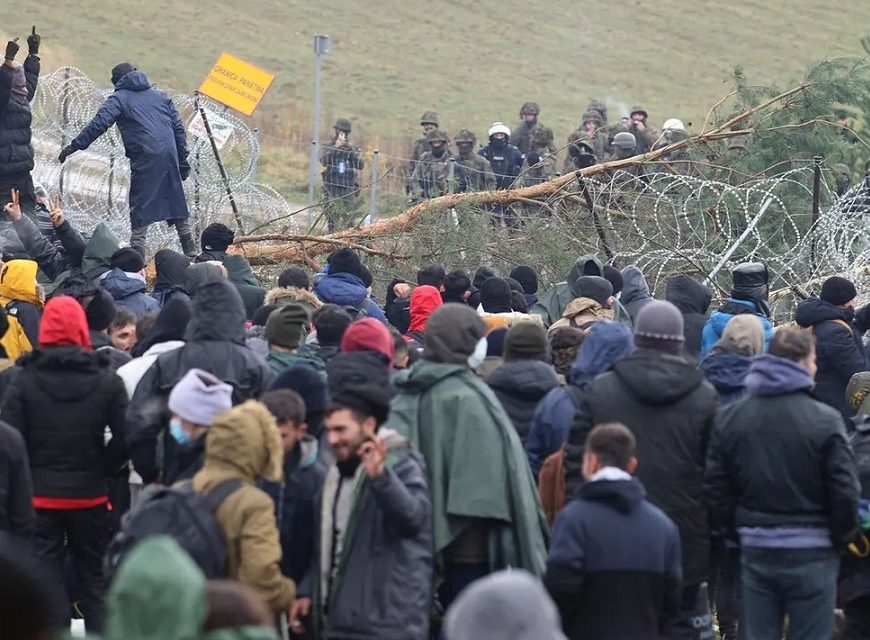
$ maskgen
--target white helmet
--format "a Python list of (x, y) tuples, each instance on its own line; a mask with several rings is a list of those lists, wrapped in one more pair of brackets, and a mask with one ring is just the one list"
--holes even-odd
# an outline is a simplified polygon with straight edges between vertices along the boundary
[(511, 131), (508, 126), (501, 122), (496, 122), (491, 125), (488, 131), (488, 137), (492, 138), (491, 137), (496, 134), (500, 133), (504, 134), (508, 137), (510, 137)]
[(672, 132), (684, 132), (685, 128), (683, 122), (676, 118), (672, 118), (667, 120), (663, 123), (662, 127), (665, 132), (671, 131)]

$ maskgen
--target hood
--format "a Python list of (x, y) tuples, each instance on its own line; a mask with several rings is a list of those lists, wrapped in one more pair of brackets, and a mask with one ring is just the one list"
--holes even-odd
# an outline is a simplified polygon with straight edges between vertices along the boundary
[(410, 299), (410, 313), (411, 321), (408, 331), (411, 332), (415, 331), (420, 332), (424, 331), (429, 318), (436, 309), (443, 304), (441, 293), (435, 287), (428, 285), (423, 285), (416, 288), (413, 292)]
[(817, 298), (811, 298), (800, 303), (797, 308), (795, 314), (795, 320), (797, 324), (803, 327), (811, 327), (822, 323), (826, 321), (837, 320), (841, 320), (851, 324), (854, 317), (854, 310), (838, 307)]
[(43, 304), (37, 292), (37, 282), (36, 278), (38, 266), (36, 262), (29, 260), (12, 260), (2, 265), (0, 269), (0, 303), (5, 307), (10, 301), (17, 300), (27, 302), (35, 305), (41, 308)]
[(143, 72), (137, 70), (126, 74), (116, 85), (116, 91), (120, 90), (139, 91), (144, 91), (152, 87), (146, 76)]
[(168, 536), (154, 536), (143, 540), (131, 550), (120, 566), (108, 592), (106, 607), (106, 638), (113, 640), (196, 640), (201, 637), (201, 628), (207, 616), (208, 608), (205, 596), (206, 579), (199, 568), (182, 548)]
[(697, 280), (687, 275), (678, 275), (667, 279), (665, 299), (675, 305), (683, 314), (693, 313), (705, 315), (712, 301), (712, 296), (708, 288)]
[(143, 354), (154, 345), (172, 341), (182, 341), (192, 317), (192, 310), (191, 305), (187, 300), (175, 297), (169, 300), (157, 316), (151, 330), (143, 341), (134, 345), (133, 356)]
[(184, 283), (185, 289), (192, 298), (201, 286), (215, 282), (220, 282), (226, 279), (224, 273), (225, 269), (220, 265), (209, 263), (196, 263), (189, 266), (187, 270)]
[(442, 363), (425, 360), (420, 360), (408, 369), (398, 372), (394, 379), (394, 383), (400, 392), (411, 393), (421, 393), (449, 377), (467, 374), (473, 375), (467, 365), (463, 364)]
[(631, 329), (621, 323), (604, 320), (595, 323), (589, 330), (585, 339), (582, 343), (576, 359), (570, 373), (570, 383), (579, 386), (589, 383), (598, 375), (610, 369), (614, 362), (631, 354), (634, 350), (634, 342)]
[(602, 276), (603, 270), (602, 264), (598, 258), (593, 255), (587, 255), (579, 258), (575, 261), (568, 275), (567, 282), (574, 298), (579, 297), (579, 289), (576, 281), (581, 277), (590, 275), (595, 276)]
[(633, 478), (629, 480), (599, 480), (584, 483), (580, 490), (580, 497), (585, 500), (597, 502), (624, 514), (628, 514), (639, 506), (645, 497), (645, 489), (638, 479)]
[(121, 247), (121, 242), (106, 224), (101, 221), (95, 229), (86, 245), (82, 260), (82, 271), (89, 279), (94, 279), (111, 269), (111, 256)]
[(424, 336), (424, 358), (433, 362), (455, 364), (465, 366), (469, 356), (473, 353), (478, 342), (485, 336), (486, 324), (472, 309), (465, 305), (450, 303), (440, 307), (430, 316)]
[(223, 261), (223, 264), (227, 271), (229, 281), (237, 285), (244, 284), (255, 286), (259, 286), (259, 283), (254, 275), (249, 262), (244, 256), (236, 254), (227, 254)]
[(657, 406), (672, 404), (678, 401), (696, 389), (704, 381), (701, 372), (680, 357), (667, 355), (652, 350), (638, 349), (630, 356), (615, 362), (612, 366), (613, 371), (635, 395), (645, 404)]
[(84, 310), (76, 300), (67, 296), (58, 296), (50, 300), (41, 319), (39, 330), (39, 347), (68, 346), (75, 346), (87, 349), (91, 349), (91, 341), (87, 321)]
[(269, 481), (275, 482), (283, 479), (283, 450), (279, 433), (274, 418), (262, 404), (252, 399), (217, 416), (209, 429), (206, 444), (206, 453), (204, 467), (218, 467), (232, 469), (251, 481), (261, 477)]
[(561, 316), (566, 319), (571, 320), (582, 314), (587, 313), (601, 319), (613, 319), (613, 310), (604, 308), (600, 303), (590, 298), (574, 298), (568, 305)]
[(244, 345), (244, 334), (246, 319), (245, 309), (241, 298), (235, 286), (227, 281), (219, 281), (201, 286), (192, 300), (192, 318), (187, 328), (185, 339), (189, 341), (228, 341)]
[(559, 380), (554, 368), (551, 364), (536, 360), (515, 360), (509, 362), (505, 362), (488, 377), (486, 382), (492, 389), (501, 391), (513, 398), (529, 401), (539, 401), (551, 390), (559, 385)]
[(162, 249), (155, 254), (155, 259), (156, 278), (154, 289), (156, 291), (173, 287), (179, 287), (184, 288), (187, 270), (190, 265), (189, 259), (182, 254), (168, 249)]
[(751, 357), (764, 353), (764, 346), (765, 338), (763, 325), (759, 317), (753, 314), (741, 314), (732, 317), (725, 326), (720, 339), (713, 347), (713, 352), (729, 352)]
[(324, 276), (314, 283), (314, 292), (321, 301), (342, 306), (350, 306), (357, 307), (368, 296), (367, 289), (360, 278), (352, 274), (343, 272)]
[(741, 391), (745, 385), (745, 380), (753, 359), (738, 353), (721, 352), (719, 353), (712, 353), (699, 364), (700, 368), (707, 380), (716, 388), (719, 393), (724, 395)]
[(28, 91), (25, 71), (22, 65), (18, 63), (15, 63), (12, 69), (12, 83), (11, 90), (14, 98), (17, 98), (20, 102), (25, 103), (27, 102)]
[(809, 391), (815, 386), (815, 382), (806, 370), (795, 362), (768, 354), (765, 354), (754, 358), (745, 380), (746, 389), (751, 395), (760, 396), (773, 396), (791, 393), (798, 391)]
[(147, 284), (142, 280), (132, 277), (121, 269), (115, 268), (110, 271), (101, 281), (101, 287), (106, 290), (117, 302), (131, 296), (144, 292)]
[(291, 303), (297, 303), (302, 305), (308, 309), (310, 315), (323, 304), (314, 294), (307, 290), (294, 287), (279, 287), (267, 291), (264, 300), (264, 305), (268, 305), (273, 304), (281, 306)]
[(620, 298), (620, 302), (624, 305), (640, 300), (651, 298), (649, 287), (641, 270), (635, 266), (628, 266), (622, 270), (624, 286)]

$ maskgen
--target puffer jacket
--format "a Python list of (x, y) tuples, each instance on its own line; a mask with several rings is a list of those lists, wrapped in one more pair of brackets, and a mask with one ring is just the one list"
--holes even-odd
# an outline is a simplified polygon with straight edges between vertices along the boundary
[(350, 273), (336, 273), (327, 275), (317, 280), (314, 285), (314, 292), (321, 301), (338, 305), (344, 307), (351, 307), (362, 312), (368, 317), (375, 318), (386, 325), (386, 317), (375, 301), (369, 295), (367, 289), (360, 278)]
[(138, 318), (152, 312), (160, 312), (160, 303), (154, 298), (145, 293), (146, 284), (144, 278), (134, 277), (139, 274), (129, 274), (116, 267), (101, 280), (101, 287), (111, 295), (117, 305), (126, 308)]
[(486, 381), (506, 411), (516, 429), (521, 441), (525, 445), (535, 411), (542, 399), (553, 389), (559, 386), (558, 378), (552, 365), (538, 360), (514, 360), (506, 362), (494, 372)]
[[(31, 260), (11, 260), (3, 265), (0, 269), (0, 306), (4, 307), (8, 315), (15, 318), (26, 335), (26, 339), (32, 347), (36, 347), (38, 343), (39, 328), (43, 305), (37, 290), (37, 263)], [(22, 351), (30, 351), (29, 347)], [(10, 352), (10, 357), (14, 357)]]
[(766, 352), (773, 336), (773, 324), (761, 306), (757, 301), (746, 299), (732, 298), (712, 314), (704, 326), (702, 334), (700, 357), (704, 357), (721, 337), (727, 324), (734, 315), (749, 314), (756, 315), (762, 323), (764, 330), (764, 347)]
[[(35, 95), (40, 71), (40, 59), (34, 55), (28, 55), (23, 64), (27, 88), (27, 96), (16, 96), (12, 91), (14, 69), (4, 65), (0, 69), (0, 177), (14, 176), (31, 172), (34, 167), (34, 153), (31, 143), (32, 112), (30, 103)], [(8, 191), (2, 197), (8, 197)]]
[[(337, 467), (332, 466), (326, 476), (315, 529), (319, 534), (314, 566), (299, 592), (314, 597), (315, 625), (321, 627), (322, 637), (389, 640), (424, 640), (428, 638), (429, 616), (434, 578), (434, 566), (432, 528), (432, 508), (422, 457), (412, 450), (409, 440), (383, 428), (380, 434), (387, 442), (388, 456), (383, 473), (372, 480), (360, 466), (355, 477), (355, 498), (347, 528), (349, 537), (344, 538), (334, 578), (328, 579), (333, 538), (332, 522), (333, 506), (338, 492), (340, 477)], [(323, 610), (326, 605), (329, 617), (324, 621)]]
[[(189, 370), (195, 368), (203, 369), (233, 387), (233, 402), (238, 403), (253, 397), (259, 397), (267, 388), (271, 375), (265, 361), (246, 346), (244, 333), (245, 313), (241, 299), (234, 286), (224, 280), (202, 286), (193, 298), (193, 318), (188, 326), (185, 345), (159, 356), (140, 381), (133, 396), (127, 418), (132, 461), (146, 483), (156, 481), (160, 473), (157, 463), (157, 449), (158, 435), (166, 429), (169, 417), (167, 404), (170, 391)], [(163, 437), (163, 460), (166, 465), (173, 458), (174, 440), (170, 437)]]
[(263, 405), (254, 401), (249, 401), (216, 418), (208, 432), (204, 465), (193, 477), (192, 486), (195, 491), (207, 494), (226, 480), (242, 480), (242, 486), (227, 497), (216, 510), (215, 517), (224, 539), (227, 553), (227, 576), (256, 589), (275, 613), (286, 612), (295, 595), (295, 584), (280, 573), (281, 549), (272, 499), (255, 485), (259, 478), (279, 482), (283, 477), (283, 451), (274, 418)]

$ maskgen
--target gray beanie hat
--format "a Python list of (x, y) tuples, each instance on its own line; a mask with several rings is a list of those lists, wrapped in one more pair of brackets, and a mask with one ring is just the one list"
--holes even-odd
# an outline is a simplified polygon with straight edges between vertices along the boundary
[(606, 278), (598, 276), (583, 276), (577, 279), (577, 289), (580, 297), (584, 297), (594, 300), (603, 306), (606, 306), (608, 301), (613, 295), (613, 285)]
[(670, 302), (654, 300), (644, 306), (638, 314), (634, 328), (634, 336), (654, 340), (684, 342), (684, 319), (678, 308)]
[(557, 609), (540, 581), (527, 572), (520, 570), (509, 570), (495, 573), (474, 582), (463, 591), (447, 612), (444, 626), (445, 636), (451, 640), (565, 640)]
[(202, 426), (209, 426), (216, 416), (232, 408), (232, 386), (223, 382), (211, 374), (203, 370), (194, 368), (188, 371), (171, 391), (168, 401), (168, 407), (172, 413), (189, 422)]

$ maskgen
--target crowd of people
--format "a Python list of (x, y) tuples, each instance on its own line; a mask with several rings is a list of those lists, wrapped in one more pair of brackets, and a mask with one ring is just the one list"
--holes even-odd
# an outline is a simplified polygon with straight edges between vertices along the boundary
[[(0, 273), (6, 357), (0, 379), (0, 528), (21, 551), (3, 561), (61, 588), (40, 591), (38, 629), (48, 632), (82, 616), (88, 630), (114, 637), (134, 624), (151, 638), (195, 608), (197, 633), (206, 634), (209, 619), (239, 608), (237, 625), (308, 638), (713, 638), (774, 638), (830, 638), (837, 610), (842, 608), (846, 639), (867, 637), (870, 591), (867, 500), (870, 496), (870, 361), (861, 338), (870, 325), (870, 307), (855, 309), (856, 287), (841, 276), (826, 279), (818, 296), (799, 303), (793, 323), (774, 328), (768, 307), (768, 272), (761, 262), (734, 266), (731, 296), (714, 310), (705, 284), (687, 275), (672, 276), (658, 301), (638, 267), (616, 268), (591, 255), (578, 257), (565, 280), (542, 292), (535, 269), (523, 264), (502, 275), (484, 265), (472, 273), (435, 264), (420, 269), (414, 281), (393, 280), (379, 301), (370, 270), (352, 248), (334, 250), (319, 273), (288, 266), (270, 289), (260, 286), (244, 256), (232, 251), (233, 231), (215, 223), (204, 230), (196, 259), (166, 249), (157, 253), (154, 280), (146, 283), (142, 254), (123, 246), (99, 262), (89, 240), (84, 251), (100, 266), (68, 276), (44, 303), (37, 286), (37, 261), (21, 259), (5, 262)], [(196, 585), (183, 603), (172, 597), (149, 601), (147, 622), (121, 594), (144, 571), (148, 591), (178, 592), (188, 580)], [(154, 573), (168, 562), (189, 568), (181, 572)]]

